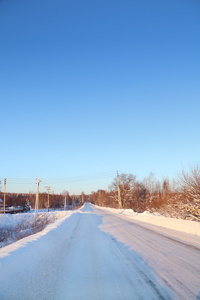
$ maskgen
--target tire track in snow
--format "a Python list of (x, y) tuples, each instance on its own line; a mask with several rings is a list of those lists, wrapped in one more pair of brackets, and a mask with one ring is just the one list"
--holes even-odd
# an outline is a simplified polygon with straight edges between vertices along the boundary
[(103, 223), (101, 227), (102, 230), (114, 236), (119, 241), (125, 244), (142, 257), (147, 263), (158, 280), (159, 283), (164, 285), (169, 288), (173, 299), (196, 299), (200, 288), (200, 255), (199, 248), (195, 246), (183, 242), (177, 241), (167, 235), (155, 231), (147, 228), (148, 224), (143, 225), (135, 224), (134, 219), (131, 223), (130, 219), (116, 215), (95, 207), (94, 211), (98, 214), (103, 216)]
[(18, 250), (13, 252), (10, 256), (3, 259), (1, 269), (5, 271), (0, 276), (0, 299), (3, 300), (28, 300), (26, 299), (33, 300), (38, 299), (47, 300), (51, 300), (55, 299), (56, 288), (60, 280), (60, 274), (64, 264), (70, 242), (78, 225), (76, 212), (67, 219), (55, 230), (50, 231), (48, 234), (43, 236), (39, 239), (28, 244), (24, 247)]
[(79, 214), (80, 219), (78, 229), (74, 232), (76, 236), (71, 240), (72, 242), (68, 251), (64, 268), (63, 279), (56, 296), (55, 300), (70, 299), (118, 299), (170, 299), (165, 289), (157, 284), (148, 267), (142, 262), (141, 258), (123, 244), (119, 242), (111, 236), (103, 231), (99, 228), (102, 222), (101, 218), (93, 212), (85, 214)]
[(0, 275), (0, 300), (15, 300), (40, 299), (44, 300), (89, 299), (97, 300), (142, 299), (198, 299), (200, 271), (200, 265), (199, 252), (196, 248), (190, 247), (186, 244), (174, 242), (174, 238), (170, 239), (161, 234), (157, 234), (152, 230), (147, 230), (142, 226), (135, 226), (134, 222), (109, 214), (97, 209), (90, 205), (86, 204), (84, 208), (73, 214), (58, 227), (44, 235), (39, 239), (26, 244), (1, 260), (0, 267), (5, 272)]

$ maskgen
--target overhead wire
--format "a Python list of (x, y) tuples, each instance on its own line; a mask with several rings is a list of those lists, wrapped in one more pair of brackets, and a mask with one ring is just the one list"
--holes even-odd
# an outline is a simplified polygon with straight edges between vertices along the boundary
[[(97, 180), (101, 180), (113, 177), (114, 175), (115, 177), (115, 172), (113, 171), (109, 172), (104, 172), (96, 174), (84, 175), (80, 176), (76, 176), (61, 178), (46, 178), (42, 179), (41, 177), (41, 183), (50, 184), (63, 184), (76, 183), (90, 181)], [(14, 184), (21, 184), (25, 185), (27, 184), (29, 185), (35, 183), (36, 178), (30, 179), (32, 178), (7, 178), (7, 183)]]

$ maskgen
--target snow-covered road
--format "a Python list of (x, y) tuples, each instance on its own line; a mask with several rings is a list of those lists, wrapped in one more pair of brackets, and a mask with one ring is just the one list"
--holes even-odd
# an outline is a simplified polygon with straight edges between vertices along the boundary
[(105, 209), (101, 209), (86, 203), (83, 208), (71, 215), (52, 229), (41, 235), (40, 233), (17, 242), (0, 250), (0, 299), (110, 299), (195, 299), (200, 299), (200, 237), (168, 230), (162, 231), (159, 227), (149, 226), (141, 222), (132, 220), (128, 217), (116, 215)]

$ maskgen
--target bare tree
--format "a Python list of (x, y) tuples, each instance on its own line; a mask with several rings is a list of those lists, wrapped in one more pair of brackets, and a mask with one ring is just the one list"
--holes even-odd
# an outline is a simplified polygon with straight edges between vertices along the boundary
[(157, 197), (157, 193), (159, 189), (160, 191), (160, 186), (155, 177), (153, 173), (151, 172), (147, 178), (146, 176), (143, 180), (143, 184), (146, 190), (146, 207), (151, 207), (155, 199), (155, 194)]
[(82, 192), (80, 198), (80, 203), (82, 204), (86, 202), (87, 198), (84, 192)]
[(178, 179), (178, 186), (179, 190), (188, 200), (193, 202), (196, 204), (200, 205), (200, 169), (199, 165), (197, 165), (191, 168), (189, 173), (183, 170)]
[(178, 192), (181, 193), (183, 202), (184, 198), (187, 202), (187, 207), (186, 209), (189, 217), (200, 220), (200, 169), (199, 164), (195, 166), (190, 168), (190, 172), (187, 172), (183, 170), (181, 174), (179, 175), (177, 183), (178, 187)]
[[(136, 176), (135, 176), (131, 174), (123, 174), (119, 175), (119, 181), (120, 191), (121, 197), (122, 207), (126, 207), (126, 203), (130, 200), (131, 194), (134, 188), (134, 186), (136, 183)], [(118, 188), (117, 177), (115, 177), (110, 187), (110, 191), (116, 201), (118, 201)]]

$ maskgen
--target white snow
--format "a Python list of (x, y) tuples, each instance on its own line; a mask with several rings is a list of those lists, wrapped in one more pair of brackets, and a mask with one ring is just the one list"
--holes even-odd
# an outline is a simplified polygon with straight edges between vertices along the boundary
[[(86, 203), (80, 210), (67, 212), (63, 212), (63, 216), (46, 227), (43, 231), (20, 240), (12, 244), (0, 249), (0, 299), (53, 299), (57, 300), (66, 299), (174, 299), (200, 299), (200, 250), (199, 223), (180, 220), (175, 220), (145, 213), (137, 214), (129, 210), (118, 210), (98, 207)], [(16, 216), (9, 216), (6, 220), (20, 218)], [(0, 215), (0, 224), (3, 219)], [(161, 225), (156, 226), (155, 222)], [(193, 223), (197, 224), (196, 228)]]
[[(0, 233), (2, 229), (7, 230), (9, 234), (11, 232), (9, 239), (7, 243), (8, 244), (12, 244), (16, 239), (16, 235), (20, 235), (17, 231), (17, 229), (22, 227), (22, 231), (21, 229), (20, 232), (23, 236), (23, 232), (27, 231), (27, 235), (31, 234), (32, 229), (30, 228), (34, 225), (35, 221), (35, 214), (32, 212), (29, 213), (7, 214), (0, 214)], [(38, 220), (42, 222), (50, 223), (53, 223), (52, 224), (48, 225), (42, 232), (37, 235), (39, 236), (45, 234), (52, 228), (56, 228), (59, 224), (59, 220), (55, 225), (53, 222), (58, 219), (62, 221), (64, 220), (62, 219), (68, 217), (73, 213), (70, 211), (56, 211), (46, 212), (42, 210), (40, 210), (38, 216)], [(0, 242), (0, 246), (2, 246), (5, 244)], [(33, 238), (33, 234), (29, 239)]]
[(132, 219), (133, 220), (147, 223), (153, 225), (159, 226), (164, 228), (176, 230), (178, 231), (196, 235), (200, 237), (200, 222), (186, 220), (171, 218), (159, 215), (160, 214), (154, 213), (152, 214), (146, 211), (142, 213), (137, 213), (130, 209), (121, 209), (105, 208), (97, 207), (100, 209), (106, 210), (112, 213), (117, 214), (122, 216), (126, 216)]
[[(26, 223), (30, 223), (34, 221), (35, 217), (34, 211), (32, 211), (27, 213), (9, 214), (0, 214), (0, 228), (7, 227), (15, 227), (20, 224), (25, 222)], [(49, 219), (49, 221), (65, 216), (67, 212), (65, 211), (53, 211), (47, 212), (44, 210), (39, 210), (39, 217), (47, 219)]]

